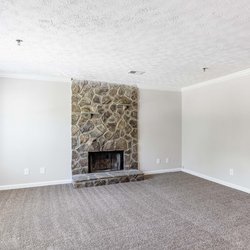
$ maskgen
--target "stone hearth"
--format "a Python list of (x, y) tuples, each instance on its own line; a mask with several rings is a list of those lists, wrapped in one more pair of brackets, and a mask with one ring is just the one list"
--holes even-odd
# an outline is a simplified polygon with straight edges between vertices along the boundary
[(114, 171), (98, 173), (93, 173), (74, 175), (73, 178), (73, 186), (76, 188), (97, 186), (114, 184), (128, 182), (139, 181), (144, 180), (144, 175), (142, 171), (138, 170), (134, 170), (130, 170)]

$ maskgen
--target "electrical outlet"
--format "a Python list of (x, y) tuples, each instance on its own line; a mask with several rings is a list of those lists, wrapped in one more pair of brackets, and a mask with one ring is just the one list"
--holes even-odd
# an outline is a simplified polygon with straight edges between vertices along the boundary
[(230, 169), (229, 172), (230, 176), (233, 176), (234, 174), (234, 169)]
[(169, 158), (166, 158), (165, 161), (167, 165), (169, 162)]
[(40, 169), (40, 174), (45, 174), (45, 168), (43, 167), (41, 168)]
[(25, 168), (24, 171), (24, 175), (29, 175), (29, 168)]
[(161, 162), (160, 158), (157, 158), (156, 161), (157, 164), (160, 164)]

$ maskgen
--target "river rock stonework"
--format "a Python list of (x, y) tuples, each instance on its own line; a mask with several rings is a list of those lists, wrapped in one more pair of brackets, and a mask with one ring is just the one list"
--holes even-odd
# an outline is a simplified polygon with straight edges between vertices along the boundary
[(138, 169), (138, 128), (137, 124), (138, 118), (138, 91), (137, 87), (132, 86), (86, 81), (78, 81), (74, 80), (72, 83), (72, 175), (88, 173), (88, 152), (122, 150), (124, 151), (124, 169)]

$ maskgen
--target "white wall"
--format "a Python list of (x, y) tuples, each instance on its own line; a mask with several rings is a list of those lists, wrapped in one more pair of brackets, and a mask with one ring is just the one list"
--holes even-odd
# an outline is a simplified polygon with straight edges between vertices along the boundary
[[(0, 80), (0, 186), (21, 184), (63, 180), (71, 180), (71, 83), (55, 82), (1, 78)], [(181, 166), (181, 92), (176, 92), (145, 90), (140, 90), (139, 131), (139, 150), (140, 168), (143, 170), (156, 170), (170, 168), (176, 168)], [(39, 173), (40, 167), (46, 167), (46, 172), (45, 176)], [(24, 168), (30, 168), (30, 175), (24, 175)], [(155, 159), (159, 157), (162, 161), (158, 166)], [(169, 163), (165, 164), (165, 158), (169, 158)]]
[[(49, 82), (39, 81), (10, 79), (6, 78), (0, 78), (0, 186), (26, 183), (65, 180), (71, 179), (71, 133), (70, 129), (71, 117), (71, 96), (70, 83)], [(46, 168), (46, 174), (42, 176), (39, 172), (41, 166)], [(24, 168), (30, 168), (30, 174), (24, 177)]]
[[(183, 91), (182, 96), (182, 158), (184, 168), (188, 169), (228, 182), (250, 189), (250, 76), (246, 76), (234, 79), (216, 83), (198, 88), (191, 88)], [(229, 172), (230, 168), (234, 169), (234, 175), (230, 177)]]
[[(162, 91), (152, 90), (140, 90), (140, 98), (139, 105), (140, 103), (139, 116), (139, 155), (140, 169), (145, 171), (156, 170), (160, 170), (170, 168), (181, 168), (181, 92)], [(158, 158), (162, 159), (160, 164), (156, 164), (156, 159)], [(170, 161), (166, 164), (166, 157)]]
[[(250, 188), (250, 76), (245, 76), (237, 79), (224, 81), (198, 88), (191, 88), (183, 91), (181, 104), (181, 92), (147, 90), (140, 90), (139, 129), (139, 153), (140, 169), (145, 171), (158, 170), (170, 168), (178, 168), (183, 164), (185, 168), (244, 187)], [(0, 186), (71, 179), (71, 134), (70, 129), (71, 125), (71, 96), (70, 83), (12, 79), (0, 78)], [(40, 167), (46, 167), (46, 174), (42, 176), (39, 172)], [(30, 168), (30, 175), (24, 176), (24, 168)], [(229, 168), (234, 168), (234, 176), (229, 175)], [(156, 165), (156, 158), (161, 158), (161, 163)], [(165, 163), (165, 158), (169, 158), (169, 164)]]

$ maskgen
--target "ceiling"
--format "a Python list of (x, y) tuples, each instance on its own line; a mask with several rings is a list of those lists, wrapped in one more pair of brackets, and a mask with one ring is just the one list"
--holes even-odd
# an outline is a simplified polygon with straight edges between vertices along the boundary
[[(236, 72), (250, 67), (250, 0), (244, 0), (149, 0), (17, 0), (1, 0), (0, 11), (0, 75), (9, 74), (17, 74), (34, 75), (40, 77), (55, 77), (68, 79), (72, 78), (132, 84), (136, 84), (143, 88), (168, 89), (176, 89)], [(142, 75), (127, 74), (132, 70), (145, 71)], [(16, 39), (23, 39), (22, 46), (17, 46)], [(203, 73), (202, 67), (208, 67), (207, 71)]]

